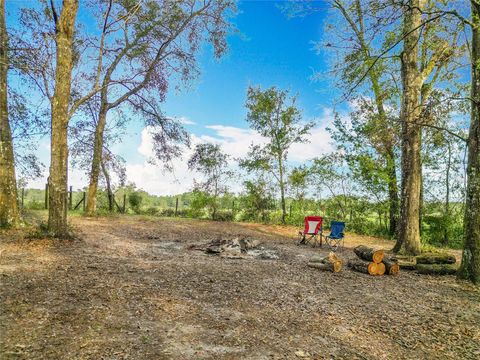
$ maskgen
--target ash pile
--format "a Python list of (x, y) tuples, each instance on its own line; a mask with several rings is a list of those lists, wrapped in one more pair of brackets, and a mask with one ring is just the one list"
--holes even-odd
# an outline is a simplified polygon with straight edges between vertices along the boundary
[(205, 253), (218, 255), (221, 257), (232, 259), (236, 259), (255, 258), (267, 260), (275, 260), (279, 258), (275, 251), (264, 248), (258, 240), (245, 237), (237, 237), (232, 239), (216, 239), (208, 243), (203, 249)]

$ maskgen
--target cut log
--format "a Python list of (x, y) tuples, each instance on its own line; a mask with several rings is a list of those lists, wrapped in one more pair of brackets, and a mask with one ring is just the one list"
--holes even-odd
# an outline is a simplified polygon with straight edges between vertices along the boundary
[(382, 262), (377, 264), (376, 275), (380, 275), (380, 276), (385, 274), (386, 270), (386, 267), (384, 263)]
[(317, 268), (323, 270), (327, 270), (335, 272), (340, 272), (343, 264), (343, 262), (337, 255), (332, 252), (331, 251), (327, 257), (318, 257), (316, 256), (311, 258), (308, 264), (308, 266), (315, 268)]
[(351, 260), (347, 263), (351, 269), (355, 271), (364, 273), (372, 275), (376, 275), (377, 271), (378, 264), (374, 262), (369, 262), (358, 259), (359, 260)]
[(416, 257), (416, 263), (419, 264), (453, 264), (457, 261), (456, 260), (455, 256), (448, 254), (434, 253), (436, 254), (423, 254)]
[(372, 261), (376, 263), (378, 263), (382, 262), (384, 255), (384, 251), (382, 250), (375, 250), (366, 246), (362, 245), (360, 245), (354, 248), (354, 250), (355, 254), (360, 258), (367, 261)]
[(456, 274), (457, 270), (457, 266), (453, 264), (417, 264), (416, 267), (417, 272), (421, 274), (436, 275), (452, 275)]
[(326, 271), (339, 272), (341, 271), (342, 267), (342, 263), (338, 261), (334, 262), (324, 262), (326, 263), (318, 262), (309, 262), (308, 265), (310, 267)]
[(411, 261), (406, 261), (400, 260), (399, 259), (398, 264), (401, 269), (408, 270), (415, 270), (416, 268), (416, 263)]
[(383, 262), (385, 266), (386, 270), (386, 274), (391, 275), (395, 275), (399, 272), (400, 268), (398, 261), (394, 260), (393, 259), (384, 257)]

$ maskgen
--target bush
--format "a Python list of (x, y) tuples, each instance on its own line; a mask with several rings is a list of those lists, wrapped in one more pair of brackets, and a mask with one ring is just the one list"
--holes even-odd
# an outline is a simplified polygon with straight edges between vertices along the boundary
[(34, 200), (27, 203), (25, 203), (24, 207), (25, 209), (36, 210), (41, 210), (45, 209), (45, 203), (40, 201), (36, 201)]
[(160, 212), (160, 216), (167, 217), (173, 217), (175, 215), (175, 211), (174, 209), (166, 208), (168, 209), (164, 209)]
[(140, 207), (143, 199), (141, 194), (140, 193), (135, 191), (136, 192), (133, 192), (128, 195), (128, 199), (130, 207), (131, 207), (136, 214), (140, 213)]
[(422, 239), (424, 243), (439, 246), (449, 246), (455, 248), (462, 248), (463, 244), (463, 227), (461, 218), (456, 219), (452, 216), (450, 217), (439, 214), (431, 214), (423, 217), (423, 228)]
[(215, 220), (218, 221), (234, 221), (234, 215), (232, 211), (230, 210), (218, 210), (216, 213)]
[(158, 208), (157, 207), (151, 206), (152, 207), (148, 207), (144, 212), (145, 215), (149, 215), (154, 216), (159, 214), (160, 212)]

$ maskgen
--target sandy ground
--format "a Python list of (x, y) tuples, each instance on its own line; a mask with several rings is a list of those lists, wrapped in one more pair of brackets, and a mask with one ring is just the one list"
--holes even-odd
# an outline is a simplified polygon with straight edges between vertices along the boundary
[[(79, 239), (72, 241), (22, 239), (24, 231), (0, 233), (0, 359), (348, 359), (480, 359), (480, 290), (467, 283), (458, 281), (453, 277), (430, 277), (402, 270), (398, 276), (372, 277), (345, 269), (337, 275), (306, 267), (309, 257), (328, 250), (294, 245), (295, 228), (251, 224), (225, 223), (180, 219), (150, 219), (130, 216), (106, 218), (72, 218)], [(264, 246), (280, 255), (278, 260), (228, 259), (191, 249), (217, 238), (227, 239), (246, 235), (262, 241)], [(345, 260), (354, 256), (351, 247), (360, 243), (391, 248), (392, 242), (347, 234), (346, 248), (338, 252)]]

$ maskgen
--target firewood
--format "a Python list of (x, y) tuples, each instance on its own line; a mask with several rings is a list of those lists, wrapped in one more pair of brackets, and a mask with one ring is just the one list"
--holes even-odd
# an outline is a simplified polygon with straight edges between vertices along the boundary
[(354, 250), (355, 254), (360, 258), (367, 261), (372, 261), (376, 263), (378, 263), (382, 262), (384, 255), (384, 251), (382, 250), (375, 250), (366, 246), (362, 245), (360, 245), (354, 248)]
[(378, 264), (374, 262), (369, 262), (358, 259), (354, 260), (349, 260), (348, 264), (351, 269), (355, 271), (360, 272), (371, 275), (375, 275), (377, 272)]
[(336, 262), (324, 262), (326, 263), (318, 262), (309, 262), (307, 265), (310, 267), (315, 268), (326, 271), (339, 272), (341, 271), (342, 267), (342, 263), (338, 261), (334, 261)]
[(391, 275), (395, 275), (399, 272), (400, 268), (398, 261), (395, 260), (391, 258), (384, 257), (383, 262), (385, 266), (386, 270), (386, 274)]
[(417, 264), (416, 267), (417, 272), (421, 274), (436, 275), (452, 275), (456, 274), (457, 270), (457, 266), (453, 264)]
[(457, 261), (456, 260), (455, 256), (448, 254), (443, 254), (440, 253), (436, 254), (423, 254), (416, 257), (416, 263), (419, 264), (453, 264)]
[(382, 262), (380, 263), (378, 263), (377, 266), (376, 275), (377, 275), (381, 276), (385, 274), (386, 270), (386, 267), (384, 263)]
[(327, 270), (335, 272), (340, 272), (343, 264), (343, 262), (337, 255), (332, 252), (330, 252), (330, 254), (326, 257), (315, 257), (311, 258), (308, 264), (308, 266), (315, 268), (317, 268), (323, 270)]

